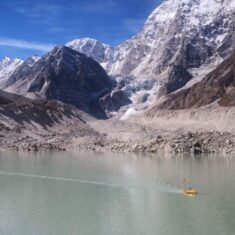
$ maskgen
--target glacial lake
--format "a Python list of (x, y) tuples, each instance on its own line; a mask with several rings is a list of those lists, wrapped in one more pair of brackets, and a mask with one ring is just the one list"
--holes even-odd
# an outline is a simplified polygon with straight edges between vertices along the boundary
[[(222, 158), (215, 156), (200, 158), (175, 157), (169, 158), (128, 154), (114, 154), (74, 153), (70, 152), (58, 153), (22, 153), (0, 152), (0, 234), (5, 235), (134, 235), (186, 235), (190, 234), (201, 235), (235, 235), (235, 157)], [(198, 189), (200, 194), (196, 197), (187, 197), (182, 194), (183, 188), (190, 185)]]

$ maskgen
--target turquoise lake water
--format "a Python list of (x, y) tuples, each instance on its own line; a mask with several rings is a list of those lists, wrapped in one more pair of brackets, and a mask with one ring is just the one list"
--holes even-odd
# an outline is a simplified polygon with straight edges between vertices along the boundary
[[(40, 153), (42, 154), (0, 152), (0, 234), (7, 235), (126, 235), (184, 235), (188, 234), (203, 235), (235, 235), (235, 157), (229, 157), (223, 158), (216, 156), (200, 158), (175, 157), (169, 158), (158, 156), (145, 156), (129, 154), (115, 154), (109, 153), (103, 154), (87, 153)], [(200, 191), (197, 197), (192, 198), (182, 195), (182, 189), (189, 186), (196, 187)]]

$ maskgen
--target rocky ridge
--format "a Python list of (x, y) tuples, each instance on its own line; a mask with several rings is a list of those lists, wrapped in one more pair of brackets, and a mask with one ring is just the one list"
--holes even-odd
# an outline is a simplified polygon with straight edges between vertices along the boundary
[(29, 66), (29, 61), (24, 62), (22, 66), (15, 71), (6, 84), (6, 90), (31, 97), (60, 100), (62, 102), (74, 105), (78, 108), (97, 117), (101, 118), (105, 118), (105, 113), (102, 109), (99, 103), (99, 98), (109, 93), (115, 84), (115, 82), (111, 80), (101, 66), (92, 59), (76, 51), (64, 46), (58, 46), (39, 60)]
[(197, 1), (187, 0), (166, 0), (150, 15), (145, 24), (143, 30), (131, 39), (125, 42), (116, 48), (114, 61), (110, 73), (125, 76), (133, 75), (138, 79), (139, 77), (150, 78), (154, 77), (159, 79), (160, 75), (167, 69), (171, 69), (175, 67), (180, 66), (186, 70), (190, 68), (198, 68), (210, 58), (218, 56), (225, 57), (231, 50), (234, 44), (234, 29), (235, 21), (234, 17), (235, 5), (232, 0), (219, 1), (211, 0), (201, 0)]
[(67, 43), (66, 46), (71, 48), (81, 53), (86, 55), (99, 63), (107, 70), (108, 70), (107, 66), (106, 65), (110, 63), (112, 60), (114, 52), (115, 49), (112, 47), (106, 44), (104, 44), (97, 40), (89, 38), (80, 38), (82, 39), (77, 39)]
[[(142, 111), (150, 107), (157, 99), (163, 95), (171, 93), (191, 83), (195, 83), (202, 79), (225, 59), (230, 56), (234, 49), (235, 41), (235, 5), (233, 0), (226, 0), (222, 1), (212, 0), (166, 0), (151, 13), (144, 25), (143, 29), (137, 35), (111, 50), (103, 50), (103, 44), (91, 39), (85, 39), (77, 40), (77, 47), (72, 44), (76, 45), (76, 41), (67, 44), (84, 53), (95, 58), (96, 56), (94, 48), (98, 48), (98, 55), (105, 59), (105, 64), (103, 59), (98, 59), (108, 74), (116, 78), (117, 82), (124, 84), (121, 89), (128, 97), (131, 101), (132, 105), (126, 109), (128, 114), (130, 108), (136, 111)], [(106, 44), (104, 48), (110, 48)], [(145, 100), (140, 97), (147, 97)]]
[(197, 83), (191, 87), (178, 91), (166, 97), (166, 100), (155, 107), (151, 108), (148, 112), (153, 114), (155, 109), (155, 111), (161, 109), (169, 109), (176, 110), (185, 109), (198, 108), (215, 103), (221, 106), (226, 107), (231, 107), (235, 105), (235, 53), (227, 59), (222, 63), (214, 70), (210, 73), (201, 81)]

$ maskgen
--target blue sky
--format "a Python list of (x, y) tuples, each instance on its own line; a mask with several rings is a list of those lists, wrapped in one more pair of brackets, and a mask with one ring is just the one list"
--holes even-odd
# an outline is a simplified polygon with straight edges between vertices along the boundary
[(142, 27), (149, 14), (159, 5), (162, 0), (13, 0), (9, 1), (5, 0), (0, 0), (0, 7), (1, 11), (0, 18), (0, 58), (5, 56), (21, 58), (24, 59), (32, 55), (42, 55), (55, 45), (59, 44), (63, 44), (76, 38), (89, 37), (97, 39), (105, 43), (115, 46), (129, 38), (138, 32)]

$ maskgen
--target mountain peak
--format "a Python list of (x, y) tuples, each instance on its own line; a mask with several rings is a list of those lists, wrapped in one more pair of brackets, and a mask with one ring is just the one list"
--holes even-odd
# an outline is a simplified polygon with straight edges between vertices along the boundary
[(175, 19), (179, 11), (183, 18), (189, 19), (189, 23), (196, 25), (211, 23), (214, 18), (214, 16), (220, 12), (227, 11), (231, 11), (235, 9), (235, 0), (166, 0), (158, 7), (154, 10), (147, 20), (146, 25), (149, 25), (155, 23), (161, 24), (160, 23), (166, 24), (165, 23)]
[(100, 117), (105, 115), (102, 109), (99, 105), (98, 100), (101, 95), (106, 95), (111, 89), (113, 85), (113, 82), (98, 63), (92, 59), (66, 46), (61, 45), (56, 47), (32, 65), (31, 67), (28, 61), (15, 72), (8, 80), (5, 88), (9, 91), (25, 95), (26, 94), (30, 94), (33, 98), (34, 95), (45, 98), (59, 100), (66, 103), (75, 105), (83, 111), (91, 113)]
[(184, 67), (199, 67), (208, 58), (215, 54), (219, 48), (224, 50), (232, 45), (231, 39), (235, 24), (234, 17), (232, 13), (235, 9), (235, 0), (166, 0), (154, 10), (147, 20), (142, 31), (132, 38), (119, 46), (115, 51), (114, 63), (110, 67), (109, 73), (114, 76), (119, 74), (123, 76), (127, 76), (131, 75), (140, 78), (153, 78), (164, 73), (166, 74), (165, 79), (167, 75), (166, 70), (171, 65), (176, 65), (176, 60), (183, 59), (182, 56), (185, 53), (189, 58), (184, 63)]
[(53, 50), (48, 53), (49, 54), (55, 54), (59, 52), (63, 52), (67, 50), (69, 50), (71, 49), (63, 45), (58, 45), (56, 46), (52, 49)]
[(97, 40), (90, 38), (83, 38), (79, 39), (76, 39), (66, 44), (66, 46), (71, 48), (77, 51), (90, 57), (99, 63), (103, 65), (108, 61), (110, 61), (112, 56), (114, 52), (114, 48)]
[(92, 38), (86, 37), (84, 38), (76, 39), (66, 44), (66, 46), (71, 47), (80, 46), (82, 44), (84, 45), (89, 43), (90, 44), (94, 46), (95, 44), (99, 44), (103, 46), (104, 47), (110, 47), (112, 46), (103, 43), (98, 40)]
[(22, 60), (18, 59), (12, 59), (8, 57), (4, 57), (0, 62), (0, 89), (4, 88), (5, 84), (9, 78), (14, 72), (23, 62)]
[(4, 57), (0, 62), (3, 63), (7, 63), (11, 61), (12, 60), (8, 57)]
[(1, 60), (0, 61), (0, 66), (3, 65), (1, 66), (6, 66), (13, 63), (19, 63), (24, 62), (22, 60), (15, 58), (16, 59), (12, 59), (9, 57), (5, 57)]

